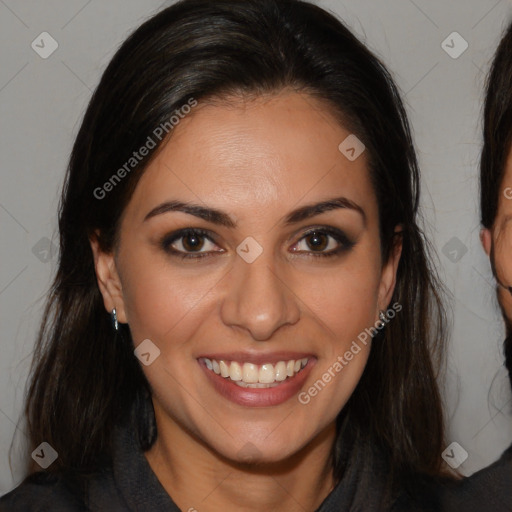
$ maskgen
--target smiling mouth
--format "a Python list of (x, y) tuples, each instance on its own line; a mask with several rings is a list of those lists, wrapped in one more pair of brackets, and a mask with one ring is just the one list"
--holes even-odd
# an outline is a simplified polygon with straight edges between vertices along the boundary
[(279, 386), (282, 383), (300, 373), (307, 364), (310, 359), (306, 358), (294, 360), (280, 361), (274, 364), (268, 363), (260, 365), (246, 362), (240, 363), (235, 361), (219, 360), (211, 359), (203, 357), (198, 360), (205, 365), (208, 370), (228, 380), (232, 381), (239, 386), (245, 388), (267, 388)]

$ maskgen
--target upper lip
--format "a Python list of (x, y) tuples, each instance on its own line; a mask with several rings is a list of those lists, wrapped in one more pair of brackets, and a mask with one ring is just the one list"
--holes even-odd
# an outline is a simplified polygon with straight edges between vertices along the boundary
[(209, 353), (199, 356), (198, 359), (202, 358), (213, 359), (217, 361), (231, 361), (256, 364), (257, 365), (268, 363), (274, 364), (280, 361), (299, 360), (305, 358), (311, 359), (314, 358), (313, 354), (305, 352), (299, 352), (283, 351), (267, 353), (244, 352), (236, 351), (238, 352)]

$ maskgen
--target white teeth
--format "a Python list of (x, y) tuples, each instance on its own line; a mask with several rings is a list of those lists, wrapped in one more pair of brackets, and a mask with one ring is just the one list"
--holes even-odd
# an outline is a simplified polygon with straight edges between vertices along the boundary
[(232, 362), (228, 361), (202, 358), (207, 368), (217, 374), (230, 379), (243, 387), (260, 388), (273, 387), (290, 377), (292, 377), (303, 369), (308, 364), (308, 358), (304, 358), (296, 360), (280, 361), (275, 364), (267, 363), (260, 365), (253, 364), (248, 362), (241, 364), (235, 361)]
[(258, 368), (256, 365), (249, 363), (244, 363), (243, 367), (242, 380), (246, 383), (257, 383), (258, 381)]
[(286, 363), (283, 361), (281, 361), (276, 364), (275, 369), (275, 380), (278, 381), (283, 381), (287, 378)]
[(221, 375), (223, 377), (229, 377), (230, 373), (229, 367), (228, 366), (225, 362), (221, 360), (219, 363)]
[(272, 364), (265, 364), (263, 365), (262, 365), (259, 371), (259, 379), (258, 379), (260, 383), (271, 383), (275, 381), (275, 374), (274, 369)]
[(236, 362), (232, 362), (230, 366), (230, 371), (229, 378), (234, 381), (238, 381), (242, 380), (242, 369), (240, 365)]

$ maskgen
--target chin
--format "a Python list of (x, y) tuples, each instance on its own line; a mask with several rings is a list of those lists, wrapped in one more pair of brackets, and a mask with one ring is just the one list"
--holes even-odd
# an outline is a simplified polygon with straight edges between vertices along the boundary
[(298, 454), (314, 440), (312, 439), (299, 439), (291, 438), (289, 430), (284, 429), (282, 435), (272, 435), (276, 432), (269, 434), (267, 430), (265, 434), (257, 439), (246, 434), (234, 439), (225, 440), (220, 442), (208, 443), (211, 448), (222, 457), (236, 464), (249, 465), (261, 465), (278, 464), (282, 463)]
[(274, 448), (266, 446), (258, 446), (248, 441), (243, 447), (234, 454), (234, 457), (229, 457), (232, 461), (238, 464), (252, 466), (258, 466), (273, 465), (281, 463), (293, 456), (296, 452), (292, 447), (291, 451), (289, 444), (284, 451), (283, 445)]

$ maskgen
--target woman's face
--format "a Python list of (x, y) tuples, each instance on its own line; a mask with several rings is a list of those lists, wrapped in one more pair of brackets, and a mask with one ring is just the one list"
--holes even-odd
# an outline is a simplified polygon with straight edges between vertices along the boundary
[(503, 311), (511, 323), (512, 321), (512, 149), (507, 158), (504, 176), (500, 189), (497, 214), (493, 226), (491, 230), (484, 230), (483, 235), (483, 239), (484, 247), (488, 254), (492, 254), (497, 279), (500, 284), (499, 289), (499, 300)]
[(178, 431), (230, 460), (278, 461), (288, 457), (329, 431), (359, 381), (370, 350), (370, 338), (365, 330), (373, 326), (391, 299), (400, 249), (395, 250), (388, 263), (381, 262), (377, 200), (370, 182), (365, 152), (352, 162), (337, 148), (350, 134), (315, 99), (292, 91), (270, 97), (200, 105), (175, 128), (171, 140), (145, 171), (122, 217), (119, 246), (114, 256), (100, 252), (93, 241), (98, 279), (108, 312), (116, 306), (119, 321), (128, 323), (136, 347), (146, 339), (143, 369), (152, 389), (158, 428)]

